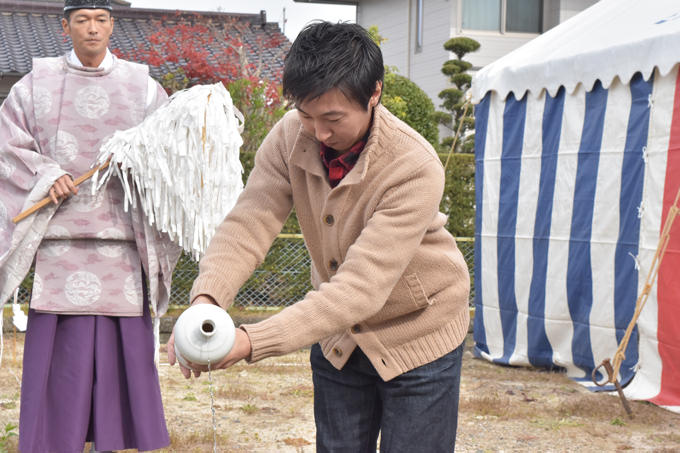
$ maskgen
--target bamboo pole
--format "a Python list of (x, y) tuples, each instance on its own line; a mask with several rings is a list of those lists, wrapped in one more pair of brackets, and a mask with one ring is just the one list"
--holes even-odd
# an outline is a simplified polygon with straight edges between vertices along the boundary
[(470, 105), (470, 101), (466, 101), (464, 108), (463, 114), (453, 140), (444, 168), (445, 172), (446, 172), (452, 154), (454, 153), (456, 144), (461, 132), (464, 121), (467, 117), (467, 112)]
[(634, 314), (617, 349), (613, 359), (613, 376), (609, 376), (609, 382), (613, 382), (613, 379), (616, 379), (622, 363), (625, 358), (625, 352), (634, 328), (645, 305), (653, 285), (657, 278), (661, 263), (667, 249), (670, 239), (671, 229), (676, 217), (680, 211), (680, 188), (679, 188), (673, 203), (669, 209), (666, 220), (663, 227), (652, 263), (647, 275), (643, 289), (636, 302)]
[[(22, 220), (49, 204), (51, 200), (49, 196), (43, 199), (35, 204), (30, 208), (22, 212), (12, 219), (13, 223), (17, 224)], [(100, 166), (92, 169), (79, 177), (73, 182), (76, 187), (92, 177), (94, 173), (98, 171), (103, 170), (109, 166), (109, 160)]]

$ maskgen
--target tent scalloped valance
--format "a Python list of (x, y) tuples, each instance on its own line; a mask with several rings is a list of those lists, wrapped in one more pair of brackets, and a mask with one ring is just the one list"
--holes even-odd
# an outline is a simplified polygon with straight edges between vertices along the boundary
[(477, 103), (491, 90), (504, 98), (511, 92), (519, 99), (527, 92), (537, 94), (544, 90), (553, 95), (563, 86), (569, 94), (581, 84), (589, 91), (598, 79), (606, 89), (617, 77), (622, 82), (627, 83), (639, 71), (647, 80), (656, 68), (662, 76), (668, 74), (680, 60), (680, 55), (677, 51), (680, 46), (680, 4), (675, 0), (657, 0), (646, 2), (635, 0), (601, 0), (596, 4), (491, 64), (484, 67), (473, 78), (471, 93), (473, 102)]

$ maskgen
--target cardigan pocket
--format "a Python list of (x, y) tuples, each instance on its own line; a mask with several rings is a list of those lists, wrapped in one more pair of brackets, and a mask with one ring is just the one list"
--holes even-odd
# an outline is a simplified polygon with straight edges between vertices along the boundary
[(420, 309), (432, 304), (435, 301), (429, 299), (425, 290), (416, 273), (404, 276), (409, 291), (411, 299), (414, 304), (416, 309)]

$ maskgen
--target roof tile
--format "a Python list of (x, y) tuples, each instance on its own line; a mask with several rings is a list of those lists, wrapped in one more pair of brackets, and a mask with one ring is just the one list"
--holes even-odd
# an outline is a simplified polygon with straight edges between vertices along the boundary
[[(262, 58), (262, 77), (279, 81), (283, 63), (283, 57), (290, 47), (290, 42), (280, 30), (277, 23), (261, 23), (260, 14), (212, 13), (180, 12), (172, 10), (160, 10), (123, 7), (114, 11), (116, 24), (109, 48), (128, 53), (146, 41), (146, 37), (156, 31), (159, 23), (167, 27), (175, 25), (178, 19), (195, 20), (197, 16), (210, 20), (219, 31), (229, 34), (240, 33), (245, 46), (249, 62), (257, 62)], [(50, 57), (62, 55), (71, 49), (70, 40), (63, 34), (60, 23), (62, 12), (61, 4), (46, 2), (0, 0), (0, 73), (13, 73), (24, 74), (30, 71), (33, 57)], [(157, 67), (150, 67), (151, 76), (159, 78), (164, 74), (177, 68), (177, 64), (164, 64)], [(273, 39), (281, 43), (274, 49), (258, 48), (258, 43)], [(225, 47), (216, 43), (209, 49), (213, 62)]]

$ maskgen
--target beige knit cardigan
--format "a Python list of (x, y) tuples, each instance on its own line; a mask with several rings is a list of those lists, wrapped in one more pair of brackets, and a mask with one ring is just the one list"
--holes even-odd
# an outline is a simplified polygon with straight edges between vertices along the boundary
[(467, 267), (454, 239), (444, 228), (446, 216), (438, 211), (444, 187), (444, 169), (433, 148), (416, 132), (380, 105), (375, 108), (369, 139), (354, 168), (335, 188), (331, 188), (320, 158), (318, 141), (303, 129), (296, 110), (289, 112), (272, 129), (256, 154), (255, 166), (236, 205), (218, 229), (200, 263), (200, 271), (191, 291), (192, 301), (199, 295), (208, 295), (224, 308), (230, 305), (241, 286), (261, 262), (290, 212), (294, 206), (311, 260), (312, 289), (303, 299), (261, 322), (242, 326), (252, 342), (251, 362), (288, 353), (320, 341), (325, 357), (340, 370), (358, 344), (384, 380), (389, 380), (409, 370), (435, 360), (459, 346), (465, 337), (469, 321), (469, 277)]

